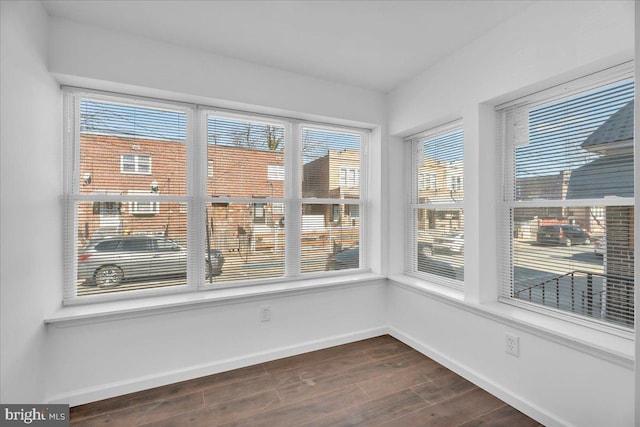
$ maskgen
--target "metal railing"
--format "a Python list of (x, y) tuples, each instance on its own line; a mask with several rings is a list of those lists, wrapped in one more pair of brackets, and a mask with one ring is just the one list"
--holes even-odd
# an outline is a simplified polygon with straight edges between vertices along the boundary
[[(632, 327), (634, 323), (634, 279), (631, 277), (575, 270), (542, 281), (514, 292), (514, 298), (525, 300), (586, 316), (605, 320), (610, 322)], [(596, 289), (594, 279), (601, 279), (602, 289)]]

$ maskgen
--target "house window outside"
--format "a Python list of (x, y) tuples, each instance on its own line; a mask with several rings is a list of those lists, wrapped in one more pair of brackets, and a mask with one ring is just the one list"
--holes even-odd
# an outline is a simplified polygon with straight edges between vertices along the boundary
[(462, 190), (462, 177), (461, 175), (457, 175), (455, 176), (449, 176), (449, 186), (450, 190), (454, 193), (456, 193)]
[(359, 168), (349, 167), (340, 167), (340, 186), (347, 187), (355, 187), (359, 186)]
[[(254, 115), (210, 110), (205, 107), (69, 89), (65, 91), (65, 118), (68, 122), (65, 149), (70, 163), (65, 165), (66, 223), (64, 301), (88, 302), (180, 291), (195, 291), (222, 284), (254, 284), (347, 268), (361, 269), (367, 267), (359, 254), (355, 265), (337, 266), (331, 258), (343, 249), (359, 249), (362, 221), (360, 210), (363, 190), (359, 187), (361, 148), (367, 132), (336, 127), (308, 127), (301, 123), (275, 117), (256, 120)], [(332, 223), (330, 207), (334, 204), (343, 212), (352, 212), (349, 224)], [(352, 171), (348, 177), (353, 187), (340, 188), (340, 167)], [(188, 129), (206, 128), (199, 140)], [(309, 174), (309, 161), (320, 168)], [(202, 205), (206, 207), (202, 215), (196, 214)]]
[(254, 206), (254, 223), (258, 223), (263, 224), (265, 223), (265, 208), (266, 204), (264, 203), (255, 203)]
[[(461, 178), (463, 171), (463, 134), (461, 122), (457, 121), (406, 138), (411, 187), (408, 199), (408, 241), (406, 270), (408, 274), (427, 278), (440, 284), (462, 290), (464, 278), (464, 191)], [(441, 179), (448, 185), (438, 186), (437, 179)]]
[(129, 203), (129, 207), (131, 215), (154, 215), (159, 214), (160, 210), (160, 204), (156, 201), (148, 200), (158, 194), (142, 191), (129, 190), (127, 194), (134, 195), (139, 195), (144, 197), (148, 201), (133, 201)]
[(144, 174), (148, 175), (151, 174), (151, 156), (147, 155), (129, 154), (121, 154), (121, 173), (134, 174)]
[(419, 181), (418, 185), (420, 190), (437, 190), (437, 174), (433, 173), (424, 172), (420, 172), (418, 176)]
[(617, 328), (632, 328), (634, 316), (634, 238), (633, 217), (635, 208), (633, 142), (634, 83), (626, 72), (612, 71), (568, 84), (562, 91), (551, 89), (529, 97), (527, 101), (499, 107), (504, 132), (501, 155), (503, 160), (503, 203), (499, 221), (504, 227), (499, 245), (499, 259), (507, 261), (500, 264), (501, 284), (501, 301), (542, 310), (546, 313)]
[(273, 181), (283, 181), (285, 177), (284, 174), (284, 165), (268, 165), (267, 179)]

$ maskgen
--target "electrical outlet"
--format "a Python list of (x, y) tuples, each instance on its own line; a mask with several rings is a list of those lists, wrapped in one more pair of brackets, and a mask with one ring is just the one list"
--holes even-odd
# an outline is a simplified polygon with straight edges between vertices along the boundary
[(505, 349), (506, 353), (510, 354), (516, 357), (519, 357), (519, 337), (508, 333), (506, 333), (505, 336)]
[(263, 322), (267, 322), (271, 320), (271, 307), (269, 306), (264, 306), (260, 307), (260, 321)]

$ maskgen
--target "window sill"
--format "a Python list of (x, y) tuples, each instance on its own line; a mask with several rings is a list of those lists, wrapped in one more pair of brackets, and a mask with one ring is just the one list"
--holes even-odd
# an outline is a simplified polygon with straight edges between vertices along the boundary
[(442, 302), (522, 331), (619, 365), (628, 369), (634, 369), (634, 359), (635, 346), (633, 337), (613, 333), (553, 317), (540, 313), (503, 303), (493, 302), (478, 304), (465, 301), (463, 293), (443, 286), (436, 285), (405, 275), (395, 275), (388, 278), (391, 284)]
[(62, 307), (44, 320), (45, 324), (65, 327), (96, 323), (187, 310), (219, 305), (234, 304), (270, 297), (278, 297), (317, 292), (328, 290), (338, 287), (362, 286), (385, 277), (372, 273), (359, 273), (348, 275), (309, 279), (253, 286), (218, 289), (198, 292), (192, 292), (144, 298)]

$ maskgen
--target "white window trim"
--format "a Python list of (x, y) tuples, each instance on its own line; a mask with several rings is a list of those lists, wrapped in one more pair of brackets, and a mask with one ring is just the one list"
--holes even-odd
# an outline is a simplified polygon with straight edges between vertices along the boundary
[(517, 329), (610, 362), (629, 369), (633, 369), (634, 363), (634, 346), (633, 333), (627, 332), (612, 331), (608, 329), (595, 329), (591, 325), (572, 322), (566, 319), (549, 316), (545, 313), (498, 302), (480, 303), (473, 303), (466, 300), (463, 292), (457, 291), (405, 274), (388, 276), (389, 285), (405, 289), (415, 293), (465, 311), (500, 323), (508, 327)]
[[(513, 174), (513, 162), (505, 163), (504, 158), (510, 153), (505, 139), (513, 136), (504, 129), (504, 120), (498, 119), (497, 124), (497, 136), (504, 135), (496, 146), (496, 156), (499, 172), (496, 180), (498, 199), (497, 213), (498, 259), (512, 259), (512, 254), (503, 252), (505, 248), (511, 247), (512, 234), (509, 216), (510, 209), (518, 207), (534, 207), (631, 206), (636, 206), (637, 194), (632, 198), (558, 200), (528, 201), (514, 201), (512, 195), (518, 189), (511, 178)], [(634, 62), (630, 61), (547, 89), (509, 101), (495, 106), (495, 111), (499, 113), (507, 109), (526, 104), (531, 108), (579, 94), (594, 88), (633, 78)], [(499, 288), (505, 288), (510, 280), (509, 272), (498, 263), (498, 302), (524, 312), (529, 311), (543, 316), (583, 327), (588, 330), (604, 332), (609, 335), (629, 338), (633, 336), (633, 330), (619, 325), (594, 318), (590, 318), (562, 310), (504, 296)], [(516, 140), (512, 145), (517, 146)], [(633, 307), (637, 311), (639, 307)]]
[[(129, 213), (133, 215), (137, 215), (141, 216), (146, 215), (156, 215), (160, 213), (160, 203), (153, 199), (152, 198), (158, 197), (159, 193), (151, 193), (146, 191), (134, 190), (127, 191), (128, 195), (136, 196), (137, 200), (129, 202)], [(140, 210), (140, 205), (147, 205), (152, 208), (149, 210)], [(145, 200), (144, 201), (140, 199), (141, 195)]]
[(438, 174), (436, 173), (424, 172), (420, 172), (418, 176), (418, 189), (421, 190), (434, 190), (434, 191), (438, 189), (437, 182)]
[[(346, 188), (355, 188), (359, 187), (360, 175), (360, 168), (354, 167), (349, 167), (341, 166), (339, 170), (339, 185)], [(351, 180), (349, 174), (354, 174)]]
[[(342, 277), (351, 277), (368, 273), (367, 228), (365, 204), (367, 186), (360, 173), (360, 199), (340, 199), (342, 203), (358, 203), (360, 207), (360, 268), (354, 269), (301, 274), (299, 269), (300, 261), (299, 235), (302, 203), (328, 203), (323, 199), (301, 199), (301, 173), (298, 169), (298, 159), (302, 158), (302, 127), (338, 132), (356, 134), (361, 137), (360, 163), (362, 170), (366, 168), (370, 130), (340, 125), (313, 122), (254, 113), (231, 111), (215, 107), (108, 93), (80, 88), (64, 87), (65, 118), (64, 137), (64, 163), (74, 167), (65, 167), (64, 190), (66, 203), (64, 255), (65, 259), (64, 297), (63, 305), (68, 306), (114, 302), (194, 292), (200, 290), (220, 290), (261, 286), (277, 283), (298, 282), (324, 277), (329, 283)], [(138, 106), (182, 111), (187, 115), (187, 191), (185, 196), (155, 196), (158, 202), (176, 202), (187, 206), (188, 219), (187, 236), (189, 259), (187, 270), (188, 278), (186, 285), (78, 297), (76, 288), (77, 252), (75, 243), (77, 212), (77, 203), (85, 201), (110, 201), (134, 204), (141, 196), (121, 195), (84, 195), (79, 192), (81, 184), (76, 169), (80, 164), (80, 123), (77, 119), (80, 115), (80, 99), (89, 99), (103, 102), (120, 103), (135, 102)], [(290, 141), (285, 141), (285, 183), (288, 179), (293, 184), (285, 185), (285, 198), (263, 198), (264, 203), (285, 203), (286, 251), (285, 276), (263, 279), (220, 282), (209, 285), (204, 278), (204, 259), (198, 255), (205, 252), (205, 243), (198, 230), (204, 229), (205, 215), (200, 214), (211, 201), (254, 203), (256, 199), (211, 198), (206, 196), (206, 179), (208, 175), (207, 143), (198, 142), (199, 137), (206, 134), (206, 114), (238, 120), (267, 124), (282, 124)]]
[[(145, 175), (152, 175), (152, 155), (141, 154), (124, 153), (120, 155), (120, 171), (122, 174)], [(134, 171), (125, 171), (125, 156), (133, 156), (134, 160)], [(148, 158), (148, 171), (140, 171), (140, 158)]]
[[(407, 205), (405, 226), (406, 246), (406, 254), (411, 256), (405, 256), (404, 274), (418, 279), (426, 280), (439, 286), (461, 292), (464, 288), (464, 281), (447, 278), (434, 274), (418, 271), (417, 266), (417, 260), (413, 255), (417, 255), (417, 250), (414, 246), (414, 242), (417, 242), (417, 226), (418, 221), (417, 214), (419, 209), (456, 210), (462, 210), (464, 215), (465, 201), (458, 201), (450, 203), (422, 203), (417, 199), (420, 183), (420, 173), (414, 162), (416, 149), (422, 154), (423, 147), (420, 142), (434, 137), (458, 130), (463, 130), (463, 118), (432, 127), (427, 130), (405, 137), (405, 165), (409, 165), (405, 169), (405, 182), (409, 183), (404, 190), (408, 192), (405, 198)], [(413, 223), (416, 227), (410, 228)], [(464, 185), (464, 179), (461, 184)]]
[(268, 165), (267, 166), (267, 179), (271, 181), (284, 181), (285, 179), (285, 170), (284, 165), (274, 165), (270, 164)]

